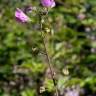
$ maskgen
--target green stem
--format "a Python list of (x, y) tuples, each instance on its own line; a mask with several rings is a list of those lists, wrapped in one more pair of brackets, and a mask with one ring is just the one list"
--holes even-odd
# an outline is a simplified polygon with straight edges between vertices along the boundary
[(58, 88), (57, 87), (56, 82), (54, 78), (54, 73), (52, 69), (51, 62), (51, 60), (49, 56), (46, 44), (46, 39), (43, 32), (42, 19), (42, 17), (40, 17), (40, 22), (41, 34), (42, 39), (44, 47), (45, 53), (47, 59), (47, 63), (50, 70), (51, 78), (52, 78), (55, 89), (56, 93), (56, 96), (59, 96)]

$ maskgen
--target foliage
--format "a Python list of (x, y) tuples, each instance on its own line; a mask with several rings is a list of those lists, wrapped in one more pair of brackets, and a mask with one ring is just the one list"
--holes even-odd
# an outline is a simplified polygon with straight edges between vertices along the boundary
[[(96, 62), (96, 8), (96, 1), (94, 0), (56, 0), (56, 7), (51, 9), (49, 13), (49, 16), (45, 25), (43, 26), (51, 28), (51, 33), (47, 33), (45, 37), (49, 40), (48, 43), (48, 51), (51, 57), (52, 61), (53, 70), (56, 72), (55, 77), (57, 81), (56, 81), (60, 92), (62, 93), (67, 87), (71, 87), (74, 85), (79, 85), (81, 89), (85, 90), (84, 91), (83, 95), (86, 96), (90, 96), (88, 95), (95, 96), (96, 94), (96, 66), (95, 68)], [(38, 16), (37, 16), (33, 13), (31, 17), (32, 17), (32, 24), (21, 24), (15, 21), (14, 13), (17, 7), (22, 8), (28, 5), (36, 6), (40, 7), (41, 6), (39, 0), (38, 1), (34, 0), (0, 0), (0, 96), (40, 96), (39, 94), (40, 88), (41, 86), (45, 87), (45, 90), (41, 94), (45, 96), (53, 96), (54, 91), (53, 89), (53, 85), (50, 78), (50, 73), (48, 73), (48, 68), (46, 63), (46, 59), (44, 54), (42, 54), (44, 46), (43, 46), (40, 32), (39, 27)]]

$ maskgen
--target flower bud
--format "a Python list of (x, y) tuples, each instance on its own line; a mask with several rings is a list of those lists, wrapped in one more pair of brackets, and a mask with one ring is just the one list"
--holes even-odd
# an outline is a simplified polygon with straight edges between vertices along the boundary
[(31, 19), (20, 9), (18, 7), (15, 13), (15, 16), (18, 22), (19, 21), (23, 23), (31, 21)]

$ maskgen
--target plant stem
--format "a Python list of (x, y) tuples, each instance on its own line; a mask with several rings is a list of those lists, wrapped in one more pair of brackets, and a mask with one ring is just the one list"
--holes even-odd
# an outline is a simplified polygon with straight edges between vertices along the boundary
[(43, 18), (40, 18), (40, 22), (41, 34), (42, 39), (44, 47), (46, 57), (48, 66), (50, 70), (51, 77), (53, 81), (54, 87), (56, 92), (56, 96), (59, 96), (58, 88), (57, 88), (55, 79), (54, 78), (54, 73), (52, 69), (51, 62), (51, 60), (49, 56), (46, 44), (46, 39), (43, 32), (42, 19)]

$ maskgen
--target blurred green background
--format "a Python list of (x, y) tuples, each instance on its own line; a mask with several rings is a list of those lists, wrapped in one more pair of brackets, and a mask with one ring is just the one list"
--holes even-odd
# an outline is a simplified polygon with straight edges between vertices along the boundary
[[(96, 0), (56, 0), (56, 7), (51, 9), (49, 13), (49, 17), (47, 18), (48, 24), (44, 25), (51, 29), (51, 33), (47, 33), (47, 37), (48, 49), (49, 55), (51, 56), (53, 69), (55, 73), (55, 77), (58, 89), (59, 89), (60, 96), (96, 96)], [(17, 7), (21, 8), (21, 9), (28, 5), (40, 7), (41, 5), (39, 0), (0, 0), (0, 96), (55, 96), (54, 94), (55, 92), (54, 87), (52, 81), (50, 77), (50, 73), (48, 68), (46, 60), (46, 56), (43, 54), (44, 48), (39, 28), (38, 15), (37, 17), (35, 13), (29, 14), (32, 18), (32, 24), (23, 24), (16, 22), (14, 14)], [(72, 91), (74, 95), (70, 94)]]

